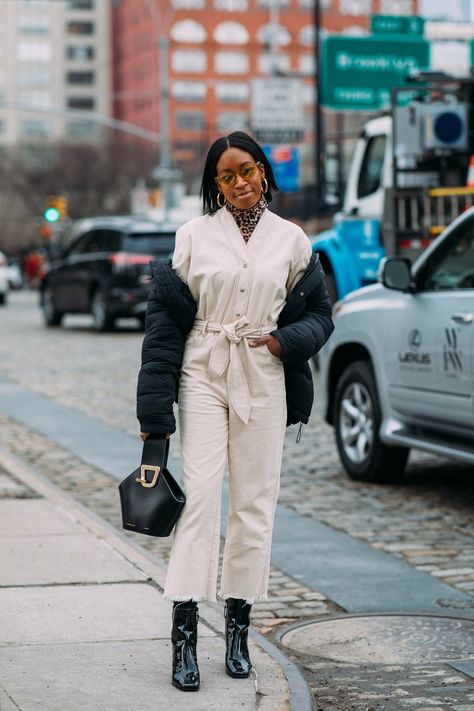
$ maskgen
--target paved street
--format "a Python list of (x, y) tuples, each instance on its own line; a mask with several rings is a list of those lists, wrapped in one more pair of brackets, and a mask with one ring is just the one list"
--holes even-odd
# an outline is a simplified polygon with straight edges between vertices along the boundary
[[(472, 468), (425, 455), (412, 455), (404, 482), (393, 487), (351, 483), (340, 468), (331, 431), (316, 413), (308, 427), (304, 428), (301, 442), (296, 444), (296, 428), (288, 431), (285, 446), (280, 502), (282, 514), (291, 511), (298, 530), (316, 537), (303, 543), (307, 556), (318, 559), (319, 532), (339, 552), (331, 562), (342, 588), (328, 576), (321, 551), (321, 576), (291, 561), (277, 532), (271, 579), (271, 600), (254, 606), (253, 621), (270, 639), (279, 641), (279, 631), (294, 623), (361, 611), (355, 601), (354, 581), (346, 566), (336, 565), (345, 540), (369, 558), (379, 552), (381, 561), (397, 562), (423, 590), (432, 581), (438, 616), (474, 619), (474, 479)], [(93, 334), (88, 316), (67, 317), (64, 329), (44, 329), (35, 292), (15, 292), (8, 307), (0, 311), (0, 380), (23, 388), (129, 436), (136, 437), (135, 390), (142, 335), (133, 321), (121, 323), (117, 333)], [(310, 644), (303, 643), (301, 633), (282, 635), (282, 645), (304, 670), (320, 710), (341, 711), (374, 709), (382, 711), (452, 709), (462, 711), (474, 708), (474, 669), (455, 667), (459, 656), (439, 647), (443, 640), (433, 641), (433, 630), (424, 627), (416, 638), (416, 623), (407, 619), (407, 625), (368, 661), (361, 652), (348, 659), (340, 651), (333, 655), (317, 647), (317, 631), (310, 633)], [(54, 440), (54, 430), (47, 436), (4, 410), (0, 400), (0, 443), (107, 521), (118, 526), (118, 501), (115, 478), (84, 460)], [(395, 584), (393, 591), (395, 606), (362, 588), (365, 612), (407, 610)], [(425, 656), (397, 654), (396, 640), (411, 635), (421, 649), (430, 639)], [(170, 547), (167, 540), (144, 539), (139, 544), (165, 561)], [(458, 640), (456, 648), (474, 659), (474, 635), (468, 630), (465, 645)], [(173, 441), (174, 454), (178, 457), (176, 436)], [(392, 654), (387, 655), (387, 645), (393, 644)]]

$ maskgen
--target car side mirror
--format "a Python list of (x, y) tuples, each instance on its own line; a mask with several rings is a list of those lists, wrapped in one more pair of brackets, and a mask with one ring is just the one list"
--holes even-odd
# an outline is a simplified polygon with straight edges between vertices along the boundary
[(387, 288), (400, 291), (411, 291), (413, 284), (411, 274), (411, 263), (409, 259), (398, 257), (392, 257), (390, 258), (384, 258), (381, 263), (379, 277), (379, 281)]

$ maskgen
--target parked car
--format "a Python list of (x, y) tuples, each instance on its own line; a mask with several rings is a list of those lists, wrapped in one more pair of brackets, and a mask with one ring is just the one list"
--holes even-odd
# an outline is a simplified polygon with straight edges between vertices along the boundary
[(7, 301), (9, 289), (8, 273), (7, 264), (7, 259), (5, 255), (0, 251), (0, 305), (6, 305)]
[(21, 289), (24, 284), (24, 280), (22, 270), (20, 265), (18, 261), (13, 260), (9, 261), (8, 260), (7, 269), (9, 285), (10, 289)]
[(40, 302), (47, 326), (59, 326), (66, 313), (92, 313), (95, 330), (104, 331), (113, 328), (116, 318), (133, 316), (144, 322), (149, 289), (150, 274), (149, 263), (155, 256), (168, 256), (174, 249), (176, 225), (160, 223), (141, 218), (120, 216), (85, 219), (80, 222), (75, 238), (61, 256), (46, 266), (40, 285)]
[(335, 305), (335, 332), (321, 353), (320, 368), (323, 409), (327, 421), (334, 426), (340, 459), (350, 478), (366, 481), (390, 481), (402, 476), (410, 448), (420, 449), (474, 464), (474, 207), (453, 222), (411, 266), (408, 260), (398, 257), (387, 259), (382, 263), (378, 284), (354, 292)]

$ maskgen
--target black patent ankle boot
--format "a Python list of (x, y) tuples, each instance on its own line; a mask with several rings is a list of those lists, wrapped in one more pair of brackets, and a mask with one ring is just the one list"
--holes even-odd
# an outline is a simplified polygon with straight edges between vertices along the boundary
[(173, 652), (172, 684), (177, 688), (183, 691), (198, 691), (200, 684), (200, 677), (197, 659), (197, 639), (198, 607), (196, 602), (191, 600), (184, 602), (175, 602), (173, 606), (173, 623), (171, 637)]
[(252, 666), (249, 656), (247, 640), (250, 621), (250, 617), (251, 605), (242, 599), (227, 598), (225, 609), (226, 647), (226, 670), (227, 674), (234, 678), (246, 678), (249, 676)]

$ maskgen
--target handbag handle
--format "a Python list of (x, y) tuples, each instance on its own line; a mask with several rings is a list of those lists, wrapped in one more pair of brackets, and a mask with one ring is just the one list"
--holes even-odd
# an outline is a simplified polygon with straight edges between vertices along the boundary
[[(143, 446), (140, 470), (140, 477), (135, 480), (145, 488), (151, 488), (155, 486), (162, 470), (166, 467), (167, 463), (169, 448), (169, 438), (153, 436), (149, 436), (145, 441)], [(153, 479), (149, 482), (146, 477), (147, 472), (153, 472)]]
[(143, 444), (141, 463), (143, 465), (160, 466), (160, 468), (165, 468), (167, 464), (169, 450), (170, 438), (163, 437), (154, 435), (150, 435)]

